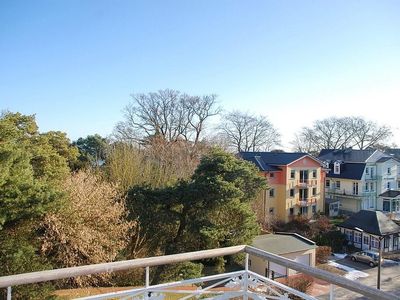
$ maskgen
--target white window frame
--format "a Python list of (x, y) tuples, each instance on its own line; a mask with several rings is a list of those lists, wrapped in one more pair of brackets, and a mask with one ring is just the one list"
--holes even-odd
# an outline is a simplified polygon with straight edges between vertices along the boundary
[(371, 239), (370, 244), (371, 242), (371, 247), (374, 248), (379, 249), (379, 240), (376, 238), (372, 236)]
[(361, 243), (361, 233), (356, 231), (355, 230), (353, 237), (354, 243), (362, 244)]

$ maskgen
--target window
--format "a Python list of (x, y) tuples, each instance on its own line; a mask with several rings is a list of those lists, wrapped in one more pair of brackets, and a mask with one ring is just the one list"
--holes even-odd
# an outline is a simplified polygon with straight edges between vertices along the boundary
[(251, 267), (251, 259), (249, 259), (248, 262), (248, 266)]
[(328, 178), (325, 183), (325, 186), (328, 188), (330, 188), (330, 181)]
[(383, 203), (383, 211), (388, 212), (390, 212), (390, 201), (388, 200), (384, 200)]
[(317, 170), (313, 170), (312, 173), (313, 178), (317, 178)]
[(299, 192), (299, 197), (300, 199), (298, 200), (303, 201), (307, 201), (308, 199), (308, 189), (300, 189)]
[(274, 190), (275, 189), (270, 189), (269, 191), (269, 195), (270, 197), (274, 197), (274, 193), (275, 195)]
[(393, 248), (394, 250), (398, 249), (398, 244), (399, 238), (394, 236), (393, 239)]
[(335, 162), (334, 167), (334, 174), (340, 174), (340, 164)]
[(361, 244), (361, 233), (359, 232), (354, 232), (354, 243), (358, 243)]
[(308, 178), (308, 170), (300, 170), (300, 182), (307, 182)]
[(384, 239), (384, 248), (389, 248), (390, 240), (390, 236), (386, 236)]
[(369, 184), (367, 181), (365, 184), (365, 191), (367, 191), (368, 193), (369, 189)]
[(391, 168), (389, 166), (387, 169), (387, 174), (391, 174)]
[(390, 190), (391, 186), (390, 182), (387, 182), (387, 189)]
[(274, 173), (270, 173), (270, 178), (273, 178), (274, 177)]
[(347, 241), (349, 241), (349, 242), (353, 240), (353, 232), (350, 230), (345, 230), (345, 233)]
[(270, 214), (274, 214), (274, 208), (270, 208), (269, 211)]
[(398, 187), (396, 188), (400, 189), (400, 181), (398, 181), (397, 184)]
[(369, 237), (366, 235), (365, 234), (363, 238), (364, 242), (363, 240), (364, 245), (369, 245)]
[(312, 213), (315, 214), (317, 213), (317, 209), (316, 205), (312, 205)]
[(308, 213), (308, 207), (301, 207), (300, 209), (300, 213), (303, 215), (307, 215)]
[(289, 213), (291, 216), (294, 215), (294, 209), (292, 206), (289, 210)]
[(317, 192), (317, 188), (314, 187), (312, 190), (312, 195), (315, 196), (316, 196)]
[(365, 171), (368, 176), (369, 173), (369, 168), (367, 167)]
[(295, 170), (291, 170), (290, 177), (292, 179), (296, 178), (295, 177)]
[(294, 189), (290, 189), (290, 197), (294, 197), (295, 195), (295, 190)]
[(336, 189), (340, 189), (340, 181), (336, 181)]
[(376, 248), (379, 249), (379, 240), (377, 238), (373, 237), (371, 237), (371, 246), (372, 248)]
[(353, 195), (358, 195), (358, 182), (353, 182)]
[(370, 191), (374, 191), (374, 184), (372, 181), (370, 184)]

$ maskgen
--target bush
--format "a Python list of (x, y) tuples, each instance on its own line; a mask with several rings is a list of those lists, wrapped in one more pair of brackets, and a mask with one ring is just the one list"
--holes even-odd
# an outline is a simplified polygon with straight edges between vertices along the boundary
[(164, 282), (181, 281), (179, 280), (198, 278), (202, 276), (202, 271), (204, 267), (201, 263), (184, 262), (174, 265), (170, 265), (163, 268), (163, 272), (161, 276), (161, 282)]
[(321, 234), (319, 235), (315, 238), (315, 242), (320, 246), (327, 246), (331, 247), (332, 251), (335, 252), (341, 252), (344, 245), (346, 245), (346, 237), (344, 234), (337, 230), (333, 230)]
[[(308, 294), (312, 285), (314, 280), (311, 276), (303, 274), (299, 274), (301, 275), (297, 275), (287, 278), (284, 282), (284, 284), (292, 288), (304, 293)], [(303, 299), (294, 295), (291, 294), (289, 295), (290, 299)]]
[[(121, 250), (126, 246), (129, 235), (129, 231), (134, 224), (126, 221), (126, 211), (124, 202), (116, 188), (112, 185), (103, 181), (97, 176), (89, 172), (82, 171), (71, 176), (65, 181), (63, 186), (68, 195), (67, 201), (62, 209), (54, 213), (47, 214), (42, 224), (43, 235), (41, 239), (42, 244), (41, 249), (43, 254), (50, 259), (57, 268), (64, 267), (69, 267), (113, 261)], [(72, 278), (66, 281), (69, 285), (80, 287), (88, 285), (104, 284), (109, 282), (110, 274), (98, 274), (89, 276)]]
[(328, 258), (332, 252), (332, 251), (331, 247), (327, 246), (319, 246), (316, 250), (316, 263), (318, 264), (322, 264), (327, 262)]
[[(37, 242), (35, 230), (35, 224), (31, 222), (23, 222), (12, 228), (0, 230), (0, 276), (12, 275), (29, 272), (40, 271), (53, 268), (43, 257), (41, 257), (38, 253), (39, 246)], [(37, 284), (33, 284), (16, 286), (12, 288), (12, 299), (50, 299), (50, 294), (54, 289), (52, 283), (46, 282), (48, 283)], [(5, 289), (0, 289), (0, 299), (5, 299)]]

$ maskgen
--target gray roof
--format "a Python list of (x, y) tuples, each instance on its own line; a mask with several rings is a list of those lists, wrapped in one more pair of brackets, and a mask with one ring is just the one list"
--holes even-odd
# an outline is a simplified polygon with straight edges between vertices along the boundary
[(295, 152), (297, 153), (289, 152), (240, 152), (238, 155), (245, 160), (252, 162), (262, 171), (278, 171), (280, 170), (279, 166), (287, 165), (305, 156), (311, 156), (306, 153)]
[(395, 158), (400, 159), (400, 149), (386, 149), (385, 152), (386, 153), (390, 155)]
[(379, 211), (374, 211), (362, 210), (357, 213), (353, 214), (352, 216), (342, 223), (337, 226), (350, 229), (355, 229), (356, 226), (364, 231), (364, 232), (380, 236), (382, 236), (394, 233), (400, 233), (400, 227), (396, 223), (391, 220), (383, 213)]
[(378, 196), (382, 197), (393, 198), (400, 196), (398, 195), (400, 195), (400, 191), (394, 190), (388, 190)]
[(332, 164), (329, 165), (329, 169), (330, 169), (326, 176), (329, 178), (341, 178), (346, 179), (361, 180), (364, 172), (365, 167), (366, 163), (342, 163), (340, 166), (340, 174), (334, 174), (334, 165)]
[(339, 160), (347, 162), (364, 162), (377, 150), (373, 149), (360, 150), (350, 149), (322, 149), (319, 154), (318, 159), (322, 160), (323, 161), (334, 161)]
[(273, 234), (260, 235), (254, 238), (252, 245), (253, 246), (260, 249), (277, 255), (284, 254), (301, 251), (304, 251), (317, 248), (316, 244), (312, 241), (305, 238), (298, 234), (294, 233), (277, 233)]

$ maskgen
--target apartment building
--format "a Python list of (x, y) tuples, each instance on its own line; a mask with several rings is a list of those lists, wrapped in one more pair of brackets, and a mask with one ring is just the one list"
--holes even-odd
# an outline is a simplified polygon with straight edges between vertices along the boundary
[(302, 215), (309, 218), (314, 214), (324, 211), (324, 194), (325, 170), (320, 161), (306, 153), (265, 152), (242, 152), (238, 155), (246, 160), (255, 164), (266, 179), (269, 187), (269, 189), (262, 192), (257, 207), (259, 219), (266, 219), (270, 217), (274, 217), (278, 220), (288, 222), (292, 216)]
[(325, 149), (320, 152), (318, 159), (322, 161), (329, 170), (326, 176), (325, 189), (326, 203), (338, 203), (341, 211), (346, 212), (357, 212), (361, 210), (383, 210), (385, 205), (385, 209), (389, 209), (383, 197), (387, 191), (400, 189), (400, 162), (391, 155), (378, 150), (372, 149), (363, 150), (343, 149), (338, 150), (330, 149)]

